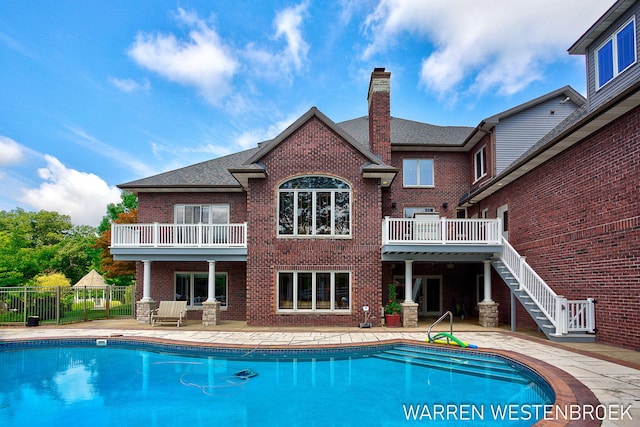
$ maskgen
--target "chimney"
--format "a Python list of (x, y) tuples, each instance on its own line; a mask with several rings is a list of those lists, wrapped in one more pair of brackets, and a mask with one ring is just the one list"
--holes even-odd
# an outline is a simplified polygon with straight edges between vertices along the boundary
[(385, 68), (374, 68), (371, 76), (368, 94), (369, 128), (369, 140), (371, 151), (382, 159), (385, 164), (389, 165), (391, 161), (391, 144), (390, 89), (390, 79), (391, 73), (385, 71)]

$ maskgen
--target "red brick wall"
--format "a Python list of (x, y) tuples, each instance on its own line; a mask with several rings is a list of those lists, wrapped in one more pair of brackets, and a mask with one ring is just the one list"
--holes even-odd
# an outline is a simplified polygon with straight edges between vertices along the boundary
[[(433, 207), (441, 216), (455, 218), (457, 205), (461, 195), (468, 191), (468, 184), (470, 177), (470, 173), (468, 161), (468, 154), (464, 153), (438, 152), (403, 152), (393, 151), (392, 156), (392, 165), (400, 170), (389, 189), (384, 191), (384, 215), (399, 218), (403, 217), (403, 208), (408, 207)], [(402, 168), (404, 158), (417, 159), (434, 159), (434, 188), (404, 188)], [(392, 208), (392, 203), (396, 203), (396, 209)], [(443, 208), (444, 203), (448, 204), (447, 209)]]
[(178, 204), (228, 204), (230, 207), (230, 223), (242, 223), (247, 221), (246, 204), (246, 196), (244, 192), (230, 193), (217, 193), (213, 192), (197, 193), (139, 193), (138, 198), (139, 214), (138, 223), (151, 223), (155, 222), (164, 223), (174, 223), (174, 206)]
[[(362, 155), (334, 133), (316, 118), (312, 118), (297, 131), (272, 150), (262, 160), (269, 172), (266, 179), (251, 179), (247, 195), (248, 221), (247, 320), (248, 325), (331, 325), (354, 326), (362, 321), (361, 305), (368, 304), (374, 313), (379, 313), (381, 305), (381, 268), (380, 257), (381, 197), (378, 181), (361, 178), (361, 168), (367, 161)], [(276, 236), (278, 223), (277, 200), (277, 188), (284, 181), (299, 175), (322, 174), (339, 178), (349, 183), (352, 189), (352, 239), (295, 238), (280, 238)], [(276, 314), (276, 278), (278, 270), (302, 270), (347, 270), (352, 272), (352, 314)]]
[[(175, 300), (175, 272), (194, 273), (208, 273), (208, 262), (151, 262), (151, 296), (154, 301)], [(216, 273), (226, 273), (228, 282), (228, 307), (221, 310), (221, 320), (244, 320), (246, 315), (244, 302), (246, 298), (246, 266), (244, 262), (216, 262)], [(136, 300), (141, 300), (143, 289), (143, 263), (137, 262)], [(201, 311), (189, 309), (187, 318), (191, 320), (197, 319), (201, 321), (202, 315)]]
[[(247, 219), (245, 193), (208, 193), (142, 193), (138, 194), (139, 210), (139, 223), (174, 223), (174, 205), (179, 204), (228, 204), (230, 208), (230, 223), (244, 223)], [(174, 281), (175, 272), (208, 272), (208, 262), (151, 262), (151, 297), (157, 301), (174, 299), (175, 285)], [(221, 320), (245, 320), (245, 297), (246, 267), (245, 263), (229, 262), (216, 262), (216, 272), (224, 272), (228, 274), (228, 308), (221, 312)], [(142, 297), (143, 281), (143, 266), (141, 262), (137, 263), (136, 285), (137, 301)], [(197, 310), (190, 310), (188, 314), (189, 319), (201, 319), (201, 312)]]
[(391, 158), (391, 127), (390, 104), (390, 89), (389, 91), (391, 73), (382, 71), (374, 71), (371, 76), (370, 92), (369, 97), (369, 139), (372, 152), (381, 157), (384, 163), (388, 164)]
[[(640, 349), (640, 226), (640, 145), (637, 140), (640, 129), (640, 108), (637, 108), (509, 185), (480, 204), (477, 209), (489, 208), (490, 217), (495, 217), (497, 206), (508, 203), (510, 224), (509, 240), (543, 279), (558, 293), (572, 299), (596, 298), (597, 340), (602, 342)], [(524, 322), (524, 311), (520, 310), (518, 322)], [(501, 314), (507, 311), (501, 301)]]

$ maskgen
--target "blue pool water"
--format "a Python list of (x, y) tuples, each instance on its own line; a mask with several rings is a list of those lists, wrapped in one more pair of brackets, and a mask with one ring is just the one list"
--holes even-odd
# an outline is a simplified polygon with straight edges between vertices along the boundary
[(39, 425), (72, 427), (77, 426), (208, 426), (388, 426), (433, 424), (448, 425), (530, 425), (545, 415), (542, 406), (554, 402), (553, 392), (536, 374), (505, 358), (479, 355), (468, 358), (470, 352), (437, 351), (418, 346), (379, 347), (374, 350), (319, 352), (293, 350), (268, 353), (260, 349), (248, 352), (188, 351), (173, 347), (126, 343), (117, 344), (110, 341), (106, 346), (88, 345), (62, 345), (0, 346), (0, 419), (2, 425), (18, 427)]

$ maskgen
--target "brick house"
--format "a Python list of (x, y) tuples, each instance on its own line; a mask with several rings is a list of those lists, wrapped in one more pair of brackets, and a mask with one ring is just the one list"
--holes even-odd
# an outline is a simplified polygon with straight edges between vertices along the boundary
[(551, 339), (593, 340), (595, 306), (598, 311), (598, 340), (621, 344), (619, 323), (627, 325), (626, 343), (638, 347), (639, 314), (638, 221), (638, 71), (635, 49), (632, 64), (610, 72), (601, 66), (608, 54), (607, 41), (629, 38), (628, 22), (632, 23), (634, 37), (637, 2), (618, 1), (570, 50), (572, 54), (586, 54), (589, 84), (588, 100), (567, 86), (485, 119), (475, 127), (436, 126), (390, 116), (391, 74), (381, 67), (373, 70), (368, 88), (369, 115), (336, 124), (314, 106), (275, 138), (252, 149), (121, 185), (139, 197), (139, 225), (113, 224), (111, 250), (115, 259), (138, 261), (137, 316), (142, 323), (158, 301), (180, 299), (188, 302), (189, 318), (210, 325), (222, 320), (241, 320), (250, 325), (289, 326), (357, 326), (364, 318), (363, 306), (369, 308), (374, 326), (381, 326), (388, 283), (397, 282), (404, 326), (416, 326), (419, 316), (438, 316), (457, 305), (486, 326), (501, 322), (541, 328)]

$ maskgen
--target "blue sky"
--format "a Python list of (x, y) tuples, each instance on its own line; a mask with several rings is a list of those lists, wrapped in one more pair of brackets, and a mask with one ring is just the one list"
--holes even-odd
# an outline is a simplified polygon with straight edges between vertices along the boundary
[(584, 57), (567, 55), (567, 50), (615, 1), (611, 0), (370, 0), (303, 1), (87, 0), (2, 0), (0, 10), (0, 209), (50, 210), (70, 215), (74, 224), (98, 225), (109, 203), (119, 201), (118, 184), (246, 149), (274, 136), (314, 105), (337, 122), (366, 115), (366, 95), (370, 73), (377, 66), (392, 72), (392, 116), (440, 125), (476, 125), (484, 118), (568, 84), (585, 95)]

